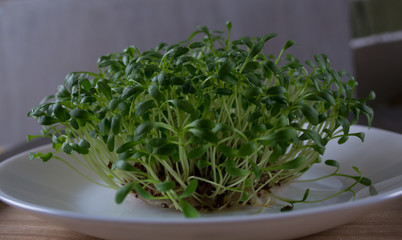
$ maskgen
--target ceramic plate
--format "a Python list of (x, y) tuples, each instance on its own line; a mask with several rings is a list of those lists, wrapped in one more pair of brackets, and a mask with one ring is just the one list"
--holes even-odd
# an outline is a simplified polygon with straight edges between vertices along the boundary
[[(28, 160), (27, 152), (8, 159), (0, 164), (0, 199), (11, 205), (25, 210), (39, 217), (81, 233), (107, 239), (221, 239), (286, 239), (300, 237), (326, 230), (354, 220), (395, 199), (402, 196), (402, 135), (377, 129), (368, 130), (364, 127), (357, 126), (350, 129), (354, 132), (361, 131), (367, 132), (364, 144), (357, 139), (350, 139), (345, 145), (339, 145), (335, 142), (328, 145), (327, 150), (323, 159), (336, 159), (341, 162), (341, 172), (353, 173), (352, 167), (356, 166), (373, 181), (378, 194), (371, 197), (367, 187), (357, 188), (356, 199), (352, 200), (352, 194), (343, 194), (324, 202), (313, 204), (297, 204), (294, 210), (289, 212), (279, 212), (280, 206), (267, 208), (260, 212), (261, 208), (250, 208), (234, 211), (203, 215), (196, 219), (186, 219), (176, 211), (147, 205), (134, 198), (128, 198), (121, 206), (114, 203), (114, 190), (104, 188), (85, 179), (63, 163), (53, 160), (46, 163)], [(332, 194), (350, 184), (346, 179), (332, 177), (318, 182), (308, 183), (294, 183), (284, 188), (279, 194), (286, 197), (301, 198), (306, 188), (310, 187), (310, 199), (319, 198)], [(332, 171), (332, 168), (319, 163), (302, 176), (306, 179), (316, 177)], [(45, 146), (31, 151), (46, 151), (50, 146)]]

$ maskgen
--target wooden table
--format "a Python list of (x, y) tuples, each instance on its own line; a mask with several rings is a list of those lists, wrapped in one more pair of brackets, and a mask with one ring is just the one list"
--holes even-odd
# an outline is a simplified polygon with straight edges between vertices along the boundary
[[(402, 198), (380, 210), (377, 210), (358, 220), (342, 226), (318, 234), (298, 239), (301, 240), (319, 240), (323, 239), (330, 240), (379, 240), (383, 239), (390, 240), (398, 240), (402, 239)], [(37, 218), (30, 215), (21, 210), (8, 206), (0, 201), (0, 240), (44, 240), (48, 239), (57, 240), (75, 239), (86, 240), (93, 240), (98, 238), (88, 236), (74, 232)]]

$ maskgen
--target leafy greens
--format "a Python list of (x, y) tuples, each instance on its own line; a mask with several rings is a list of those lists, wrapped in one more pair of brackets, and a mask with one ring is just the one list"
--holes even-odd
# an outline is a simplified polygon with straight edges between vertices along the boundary
[[(306, 61), (307, 68), (293, 56), (283, 53), (296, 42), (288, 41), (277, 56), (264, 54), (262, 50), (269, 40), (275, 37), (273, 33), (254, 38), (244, 37), (234, 41), (230, 39), (231, 23), (227, 22), (227, 36), (202, 26), (186, 40), (172, 45), (162, 43), (153, 49), (141, 53), (135, 46), (130, 46), (123, 51), (100, 57), (98, 61), (99, 72), (72, 72), (66, 76), (64, 84), (59, 86), (56, 94), (48, 97), (28, 113), (28, 117), (35, 117), (43, 128), (41, 137), (52, 138), (54, 152), (44, 153), (31, 153), (31, 158), (37, 158), (47, 161), (53, 158), (69, 163), (56, 153), (63, 152), (70, 155), (80, 154), (83, 159), (75, 158), (102, 178), (105, 186), (117, 189), (116, 202), (121, 203), (130, 192), (145, 200), (181, 210), (186, 217), (197, 217), (199, 211), (220, 209), (255, 203), (262, 193), (289, 203), (283, 210), (291, 209), (296, 202), (308, 202), (308, 189), (302, 200), (281, 199), (274, 194), (273, 187), (285, 184), (299, 177), (314, 164), (319, 163), (328, 141), (337, 140), (341, 145), (354, 135), (364, 141), (364, 133), (349, 133), (350, 125), (357, 123), (361, 115), (366, 115), (370, 125), (373, 118), (373, 111), (365, 102), (374, 99), (374, 92), (364, 99), (356, 99), (353, 94), (357, 83), (349, 73), (332, 69), (326, 55), (314, 55), (314, 61)], [(363, 177), (356, 167), (357, 176), (341, 175), (353, 179), (358, 183), (371, 186), (370, 180)], [(326, 164), (337, 168), (333, 175), (341, 176), (337, 172), (339, 163), (329, 159)], [(29, 140), (38, 136), (28, 135)], [(344, 190), (353, 192), (351, 187)]]

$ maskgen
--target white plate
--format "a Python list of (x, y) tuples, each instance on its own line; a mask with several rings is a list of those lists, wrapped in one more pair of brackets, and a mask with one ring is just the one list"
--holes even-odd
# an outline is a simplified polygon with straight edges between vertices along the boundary
[[(377, 129), (368, 130), (364, 127), (352, 127), (352, 132), (361, 131), (366, 132), (366, 140), (363, 144), (357, 139), (352, 138), (344, 145), (329, 143), (324, 159), (336, 159), (341, 162), (342, 172), (353, 173), (352, 166), (358, 166), (364, 175), (372, 179), (379, 195), (369, 196), (367, 188), (358, 188), (357, 197), (353, 202), (350, 194), (345, 194), (317, 204), (298, 204), (294, 210), (289, 212), (279, 212), (279, 206), (264, 210), (262, 213), (256, 214), (259, 209), (253, 208), (210, 215), (203, 215), (197, 219), (185, 219), (182, 215), (173, 210), (150, 206), (129, 197), (121, 206), (114, 203), (115, 191), (101, 187), (86, 180), (61, 162), (53, 160), (46, 163), (28, 160), (28, 152), (11, 158), (0, 164), (0, 199), (13, 206), (24, 209), (30, 213), (81, 233), (108, 239), (221, 239), (286, 239), (304, 236), (329, 229), (356, 219), (402, 196), (402, 135)], [(295, 183), (286, 187), (281, 194), (285, 196), (294, 196), (301, 199), (306, 185), (310, 188), (312, 198), (335, 192), (350, 183), (341, 178), (329, 178), (323, 181), (307, 184)], [(319, 176), (334, 169), (320, 164), (308, 171), (304, 178)], [(46, 151), (49, 145), (35, 150)]]

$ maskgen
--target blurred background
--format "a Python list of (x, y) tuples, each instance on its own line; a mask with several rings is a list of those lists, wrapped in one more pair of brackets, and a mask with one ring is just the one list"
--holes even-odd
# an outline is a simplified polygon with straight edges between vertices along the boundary
[(299, 44), (291, 48), (289, 52), (302, 60), (312, 59), (314, 53), (324, 53), (328, 55), (334, 68), (338, 70), (343, 69), (355, 75), (359, 84), (358, 97), (366, 97), (370, 90), (376, 91), (377, 99), (371, 105), (375, 110), (374, 126), (402, 133), (402, 30), (402, 0), (341, 0), (333, 1), (309, 0), (151, 0), (0, 0), (0, 146), (5, 147), (26, 142), (26, 134), (37, 134), (40, 130), (36, 120), (26, 117), (26, 113), (40, 102), (43, 97), (54, 93), (59, 85), (63, 83), (66, 74), (73, 71), (97, 71), (96, 62), (99, 57), (108, 53), (119, 51), (130, 45), (135, 45), (142, 51), (155, 47), (160, 42), (172, 43), (185, 39), (195, 30), (197, 25), (206, 25), (211, 29), (225, 30), (225, 22), (229, 20), (233, 22), (232, 35), (234, 39), (245, 35), (259, 36), (276, 31), (280, 36), (269, 42), (265, 48), (266, 52), (277, 54), (284, 43), (291, 38)]

